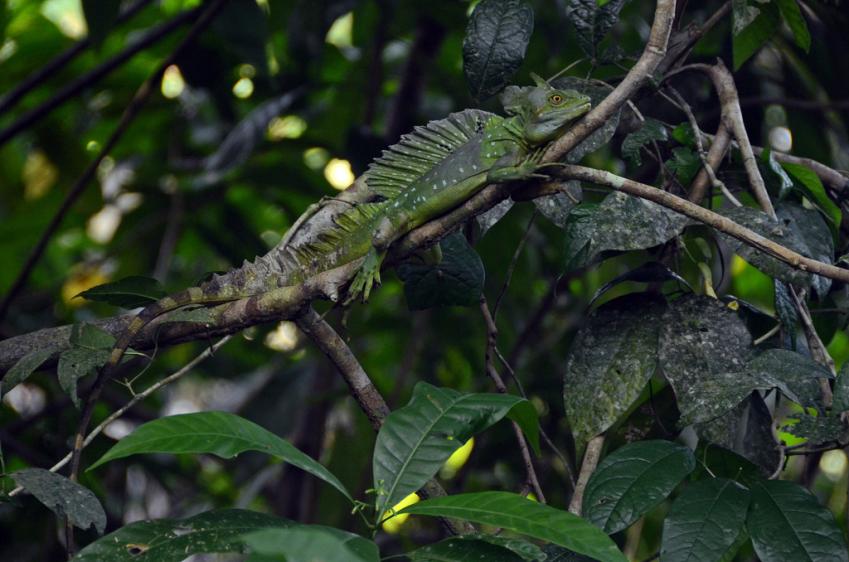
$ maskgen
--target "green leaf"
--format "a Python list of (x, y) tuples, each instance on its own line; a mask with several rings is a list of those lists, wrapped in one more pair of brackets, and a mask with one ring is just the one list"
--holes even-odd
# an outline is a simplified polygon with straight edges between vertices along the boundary
[(641, 149), (651, 142), (664, 142), (668, 140), (666, 128), (663, 123), (652, 118), (647, 118), (640, 128), (640, 129), (627, 135), (623, 141), (621, 146), (622, 156), (627, 159), (636, 167), (642, 166), (641, 153)]
[(167, 295), (156, 279), (138, 276), (132, 276), (110, 283), (102, 284), (82, 292), (78, 295), (88, 300), (102, 302), (129, 309), (149, 305)]
[(286, 562), (378, 562), (380, 558), (377, 544), (361, 536), (334, 528), (318, 525), (296, 525), (292, 527), (257, 530), (246, 534), (241, 537), (252, 551), (263, 556), (285, 557)]
[(739, 372), (751, 354), (751, 337), (745, 324), (735, 312), (715, 299), (694, 295), (684, 297), (670, 303), (665, 316), (659, 346), (660, 369), (674, 390), (679, 409), (683, 412), (696, 411), (701, 407), (702, 398), (698, 393), (701, 382), (713, 380), (722, 373)]
[(782, 426), (781, 430), (806, 440), (809, 446), (820, 446), (826, 444), (841, 443), (845, 441), (847, 436), (847, 426), (838, 416), (816, 416), (798, 413), (795, 418), (788, 419), (793, 423)]
[(744, 526), (750, 495), (749, 490), (734, 481), (722, 478), (710, 478), (689, 485), (674, 501), (663, 525), (661, 552), (661, 558), (666, 562), (689, 562), (695, 560), (731, 560), (742, 542), (747, 536)]
[(414, 388), (413, 396), (407, 405), (392, 412), (386, 419), (378, 434), (373, 457), (374, 486), (380, 491), (376, 501), (377, 521), (382, 520), (385, 512), (409, 494), (421, 488), (439, 469), (453, 452), (464, 444), (469, 438), (486, 429), (506, 416), (520, 425), (535, 451), (538, 451), (538, 424), (536, 412), (528, 401), (509, 394), (473, 394), (463, 393), (447, 388), (438, 388), (420, 381)]
[(88, 35), (93, 45), (99, 46), (103, 41), (117, 21), (120, 11), (121, 0), (82, 0), (82, 7), (88, 29)]
[(792, 31), (796, 44), (806, 52), (809, 52), (811, 44), (811, 36), (806, 23), (799, 6), (796, 0), (776, 0), (781, 15)]
[(561, 184), (562, 191), (554, 194), (536, 198), (533, 201), (536, 208), (544, 217), (559, 227), (564, 228), (568, 221), (568, 216), (577, 204), (579, 204), (582, 198), (582, 191), (579, 181), (573, 180)]
[(724, 478), (737, 481), (750, 488), (754, 483), (767, 478), (769, 474), (764, 473), (759, 466), (730, 449), (712, 443), (700, 442), (695, 454), (698, 462), (696, 474), (703, 478)]
[(482, 0), (475, 8), (469, 20), (463, 43), (463, 70), (472, 96), (478, 100), (484, 100), (501, 90), (521, 65), (534, 27), (534, 10), (523, 0)]
[(232, 458), (245, 451), (257, 451), (279, 458), (332, 485), (347, 498), (351, 500), (351, 495), (340, 481), (323, 466), (284, 440), (250, 421), (230, 413), (212, 411), (163, 417), (144, 424), (118, 442), (87, 470), (91, 470), (107, 462), (132, 455), (144, 453), (198, 454), (203, 453), (213, 454), (222, 458)]
[(115, 343), (116, 338), (106, 331), (91, 324), (85, 323), (72, 325), (69, 341), (72, 346), (93, 350), (111, 350)]
[(442, 260), (437, 264), (433, 265), (411, 261), (403, 262), (397, 269), (398, 274), (404, 283), (404, 290), (409, 310), (421, 310), (435, 307), (456, 305), (469, 306), (478, 304), (484, 286), (485, 272), (483, 263), (479, 255), (468, 243), (462, 234), (457, 233), (443, 239), (440, 244), (442, 251)]
[(697, 148), (695, 133), (689, 122), (682, 122), (675, 127), (672, 132), (672, 136), (679, 144), (693, 149)]
[(652, 298), (645, 294), (638, 293), (614, 300), (595, 310), (573, 341), (564, 372), (564, 401), (566, 415), (572, 430), (577, 449), (581, 449), (589, 439), (607, 430), (632, 405), (656, 370), (658, 337), (662, 326), (660, 321), (666, 307), (663, 298)]
[(80, 347), (73, 347), (62, 352), (59, 357), (57, 371), (59, 384), (63, 391), (68, 394), (75, 406), (79, 409), (81, 405), (77, 392), (77, 384), (78, 380), (94, 372), (108, 361), (110, 353), (109, 349), (91, 349)]
[(845, 411), (849, 411), (849, 360), (842, 366), (837, 376), (833, 390), (833, 412), (838, 413)]
[(619, 19), (619, 13), (624, 5), (626, 0), (609, 0), (603, 4), (593, 0), (571, 0), (566, 9), (566, 15), (577, 31), (578, 44), (587, 55), (594, 59), (598, 58), (598, 46)]
[(33, 495), (36, 499), (54, 512), (59, 517), (67, 517), (73, 525), (81, 529), (86, 530), (93, 526), (99, 534), (103, 534), (106, 524), (106, 515), (99, 501), (92, 491), (65, 477), (40, 468), (30, 468), (13, 472), (10, 476), (17, 484)]
[(815, 496), (808, 490), (792, 482), (773, 480), (761, 481), (752, 487), (752, 500), (747, 519), (747, 525), (756, 552), (761, 562), (807, 561), (811, 562), (832, 561), (849, 561), (846, 541), (831, 512), (819, 504)]
[(532, 543), (520, 539), (481, 534), (473, 534), (454, 537), (425, 546), (404, 554), (413, 562), (479, 562), (483, 560), (490, 562), (541, 562), (548, 559), (539, 547)]
[(781, 163), (782, 166), (792, 178), (794, 182), (800, 189), (825, 215), (828, 219), (828, 224), (834, 236), (838, 234), (839, 227), (842, 221), (842, 213), (839, 206), (834, 203), (827, 193), (820, 179), (813, 171), (806, 167), (801, 165), (790, 163)]
[(690, 449), (668, 441), (648, 440), (625, 445), (604, 458), (591, 477), (586, 487), (583, 503), (583, 513), (586, 518), (609, 534), (623, 530), (665, 499), (674, 489), (695, 467), (695, 459)]
[(625, 558), (610, 538), (600, 530), (573, 514), (541, 504), (512, 493), (493, 491), (463, 494), (427, 499), (405, 508), (398, 513), (405, 513), (459, 519), (501, 528), (541, 540), (553, 543), (604, 562), (625, 562)]
[(780, 13), (775, 3), (760, 3), (750, 0), (732, 0), (734, 32), (732, 45), (733, 51), (733, 64), (735, 72), (771, 38), (779, 28), (780, 20)]
[(71, 562), (137, 562), (142, 560), (146, 562), (180, 562), (194, 554), (244, 552), (245, 546), (241, 536), (252, 530), (292, 525), (289, 521), (265, 514), (241, 509), (210, 510), (185, 519), (163, 519), (139, 521), (128, 524), (88, 545), (73, 558)]
[(700, 158), (695, 151), (685, 147), (677, 147), (672, 150), (672, 158), (665, 162), (665, 166), (676, 175), (677, 180), (684, 185), (688, 185), (695, 177), (702, 165)]
[(667, 209), (657, 204), (619, 192), (613, 192), (606, 196), (601, 204), (582, 204), (576, 207), (570, 215), (565, 228), (567, 261), (566, 266), (567, 270), (583, 267), (593, 262), (596, 257), (607, 251), (624, 251), (650, 248), (666, 242), (678, 235), (689, 222), (688, 218)]
[(45, 349), (36, 349), (28, 353), (22, 357), (8, 370), (0, 383), (0, 398), (7, 393), (13, 388), (25, 380), (47, 360), (52, 356), (55, 350), (51, 348)]

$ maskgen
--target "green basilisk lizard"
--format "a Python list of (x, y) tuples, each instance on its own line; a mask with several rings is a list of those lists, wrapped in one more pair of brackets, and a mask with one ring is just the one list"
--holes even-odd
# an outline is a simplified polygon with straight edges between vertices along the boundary
[[(120, 362), (124, 352), (143, 327), (160, 315), (187, 306), (209, 306), (262, 296), (286, 287), (296, 286), (317, 275), (360, 261), (357, 272), (347, 291), (347, 303), (359, 297), (366, 301), (375, 283), (380, 284), (380, 268), (390, 244), (420, 225), (457, 207), (488, 184), (539, 177), (540, 160), (546, 145), (559, 136), (575, 120), (590, 110), (590, 98), (574, 90), (556, 89), (534, 74), (536, 86), (526, 87), (509, 86), (500, 96), (507, 118), (479, 110), (469, 109), (429, 123), (404, 136), (372, 163), (364, 175), (367, 190), (378, 200), (354, 205), (334, 218), (333, 226), (308, 241), (293, 245), (291, 235), (304, 220), (299, 220), (280, 244), (264, 256), (200, 285), (164, 298), (146, 307), (136, 316), (118, 339), (104, 368), (107, 373)], [(331, 301), (338, 301), (340, 284), (331, 283), (322, 291)]]

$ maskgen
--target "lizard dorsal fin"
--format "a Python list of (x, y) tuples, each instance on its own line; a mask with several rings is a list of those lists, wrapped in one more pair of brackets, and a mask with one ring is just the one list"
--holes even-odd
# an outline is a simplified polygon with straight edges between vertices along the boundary
[(432, 121), (424, 126), (416, 127), (413, 132), (402, 136), (399, 142), (384, 150), (382, 154), (371, 163), (365, 175), (366, 183), (371, 191), (388, 198), (394, 198), (429, 171), (437, 164), (446, 158), (460, 146), (482, 132), (485, 125), (495, 115), (481, 110), (470, 109), (454, 113), (443, 119)]

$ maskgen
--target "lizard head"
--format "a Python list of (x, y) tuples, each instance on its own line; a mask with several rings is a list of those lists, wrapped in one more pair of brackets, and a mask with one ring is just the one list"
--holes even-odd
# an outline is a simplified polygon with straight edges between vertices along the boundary
[(590, 97), (575, 90), (554, 88), (539, 77), (533, 76), (538, 85), (531, 87), (509, 86), (500, 97), (506, 113), (521, 117), (523, 121), (525, 139), (532, 145), (544, 144), (558, 137), (569, 124), (589, 111), (591, 107)]

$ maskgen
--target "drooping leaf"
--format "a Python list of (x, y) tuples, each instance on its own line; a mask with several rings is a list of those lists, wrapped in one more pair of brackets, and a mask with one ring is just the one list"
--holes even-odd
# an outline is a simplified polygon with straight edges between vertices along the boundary
[(776, 480), (765, 480), (752, 487), (752, 499), (747, 519), (747, 525), (757, 556), (764, 562), (808, 561), (817, 562), (826, 560), (838, 562), (849, 560), (849, 552), (843, 533), (837, 525), (831, 512), (822, 506), (811, 492), (795, 483)]
[(810, 447), (819, 446), (829, 443), (841, 443), (847, 440), (847, 425), (837, 416), (816, 416), (799, 413), (796, 418), (791, 418), (795, 423), (784, 425), (781, 430), (806, 440)]
[(47, 360), (52, 356), (55, 350), (50, 348), (45, 349), (36, 349), (28, 353), (22, 357), (8, 370), (0, 383), (0, 398), (7, 393), (13, 388), (25, 380)]
[(82, 292), (78, 295), (88, 300), (107, 303), (129, 309), (148, 305), (165, 296), (166, 293), (158, 281), (152, 278), (137, 276), (130, 276), (111, 283), (102, 284)]
[(650, 248), (666, 242), (678, 235), (688, 223), (689, 219), (652, 202), (619, 192), (612, 192), (598, 205), (583, 204), (576, 207), (570, 215), (565, 228), (567, 244), (567, 270), (585, 266), (592, 262), (600, 253), (607, 251), (624, 251)]
[(771, 38), (779, 28), (780, 20), (780, 13), (775, 3), (762, 3), (752, 0), (732, 0), (733, 12), (733, 64), (735, 72)]
[(82, 0), (82, 7), (88, 29), (88, 35), (93, 45), (99, 46), (109, 33), (116, 22), (120, 12), (121, 0)]
[(227, 172), (246, 162), (256, 148), (264, 139), (269, 122), (292, 105), (299, 96), (301, 92), (290, 92), (283, 95), (269, 100), (259, 105), (249, 113), (228, 133), (215, 152), (203, 160), (202, 167), (203, 173), (193, 181), (194, 188), (202, 188), (220, 181)]
[(399, 265), (396, 272), (403, 281), (408, 307), (412, 310), (421, 310), (434, 307), (458, 305), (469, 306), (479, 303), (485, 279), (485, 270), (481, 258), (460, 233), (456, 233), (441, 240), (442, 258), (438, 264), (428, 264), (417, 261), (415, 257)]
[(587, 55), (593, 59), (597, 58), (599, 45), (606, 35), (618, 20), (620, 12), (626, 0), (609, 0), (603, 4), (593, 0), (571, 0), (566, 9), (567, 17), (577, 31), (578, 44)]
[(782, 329), (788, 338), (790, 343), (790, 348), (795, 350), (796, 346), (796, 333), (799, 321), (798, 312), (793, 298), (788, 285), (780, 280), (774, 279), (775, 295), (775, 311), (781, 325)]
[(849, 410), (849, 360), (842, 366), (837, 376), (833, 390), (833, 411), (837, 413)]
[(799, 6), (796, 0), (776, 0), (780, 12), (784, 20), (790, 28), (793, 34), (796, 44), (806, 52), (809, 52), (811, 44), (811, 36), (806, 23)]
[(141, 425), (129, 435), (123, 438), (87, 470), (91, 470), (107, 462), (132, 455), (145, 453), (198, 454), (202, 453), (213, 454), (222, 458), (231, 458), (245, 451), (259, 451), (283, 460), (328, 483), (341, 492), (346, 498), (351, 499), (350, 494), (339, 480), (323, 466), (284, 440), (250, 421), (230, 413), (210, 411), (163, 417)]
[(71, 347), (60, 354), (58, 362), (57, 372), (59, 384), (63, 391), (67, 393), (76, 407), (80, 408), (81, 404), (77, 392), (77, 380), (93, 373), (107, 362), (111, 351), (107, 349), (90, 349), (82, 347)]
[(474, 98), (478, 100), (484, 100), (501, 90), (522, 64), (527, 46), (533, 31), (534, 19), (533, 9), (523, 0), (483, 0), (475, 8), (469, 20), (463, 43), (463, 68), (467, 83)]
[(475, 534), (453, 537), (417, 549), (405, 554), (412, 562), (443, 562), (449, 560), (453, 562), (478, 562), (482, 560), (489, 562), (541, 562), (548, 559), (539, 547), (532, 543), (520, 539), (482, 534)]
[[(825, 263), (832, 264), (834, 260), (834, 242), (829, 228), (822, 214), (812, 209), (807, 209), (796, 203), (786, 201), (776, 206), (776, 214), (786, 227), (794, 231), (800, 241), (797, 251), (804, 255)], [(832, 283), (832, 279), (819, 275), (811, 275), (811, 286), (819, 297), (824, 297), (828, 292)]]
[(271, 528), (256, 530), (243, 535), (242, 539), (252, 552), (275, 559), (282, 557), (288, 562), (378, 562), (380, 558), (377, 544), (361, 536), (334, 528), (320, 525), (294, 525), (283, 528)]
[(710, 478), (688, 485), (682, 494), (675, 499), (663, 524), (661, 558), (669, 562), (687, 562), (695, 560), (730, 560), (747, 536), (744, 526), (750, 498), (749, 490), (736, 482), (723, 478)]
[(667, 132), (665, 126), (660, 122), (653, 118), (649, 118), (641, 125), (640, 129), (627, 135), (623, 141), (621, 146), (622, 156), (627, 159), (636, 167), (642, 166), (641, 150), (650, 143), (655, 142), (664, 142), (668, 140)]
[(106, 524), (106, 515), (100, 503), (94, 493), (87, 488), (65, 477), (41, 468), (29, 468), (14, 472), (10, 476), (14, 481), (60, 517), (67, 517), (73, 525), (81, 529), (86, 530), (93, 526), (99, 534), (103, 534)]
[(631, 443), (618, 449), (604, 458), (591, 477), (585, 490), (583, 505), (583, 515), (594, 524), (609, 534), (625, 529), (667, 497), (673, 490), (695, 467), (695, 459), (690, 449), (668, 441), (649, 440)]
[(545, 217), (560, 228), (564, 228), (567, 223), (569, 215), (574, 207), (579, 204), (582, 198), (582, 192), (579, 181), (569, 181), (562, 185), (563, 191), (547, 196), (535, 198), (533, 202), (538, 211)]
[(782, 167), (786, 170), (800, 190), (812, 201), (815, 203), (828, 219), (828, 225), (834, 235), (836, 236), (842, 220), (842, 213), (839, 206), (834, 203), (827, 193), (820, 179), (813, 171), (806, 167), (801, 165), (790, 163), (781, 163)]
[(589, 439), (607, 430), (636, 400), (657, 368), (657, 348), (662, 316), (666, 307), (662, 299), (653, 299), (644, 293), (619, 298), (604, 305), (593, 312), (587, 323), (576, 335), (566, 365), (564, 379), (564, 401), (566, 414), (578, 449), (582, 448)]
[(516, 396), (505, 394), (462, 393), (448, 388), (438, 388), (420, 381), (415, 387), (412, 398), (407, 405), (392, 412), (386, 419), (378, 435), (373, 456), (374, 487), (379, 490), (376, 506), (379, 521), (387, 510), (409, 494), (421, 488), (439, 469), (450, 455), (471, 437), (489, 427), (506, 416), (520, 424), (534, 449), (538, 451), (538, 429), (536, 412), (530, 403)]
[(289, 526), (291, 522), (277, 517), (253, 511), (238, 509), (210, 510), (185, 519), (167, 519), (147, 520), (130, 523), (88, 545), (73, 558), (72, 562), (140, 562), (180, 562), (194, 554), (245, 552), (246, 548), (241, 536), (253, 530)]
[(405, 508), (398, 513), (406, 513), (459, 519), (498, 527), (541, 540), (553, 543), (604, 562), (625, 562), (625, 558), (610, 538), (599, 529), (573, 514), (506, 492), (483, 492), (462, 494), (427, 499)]

